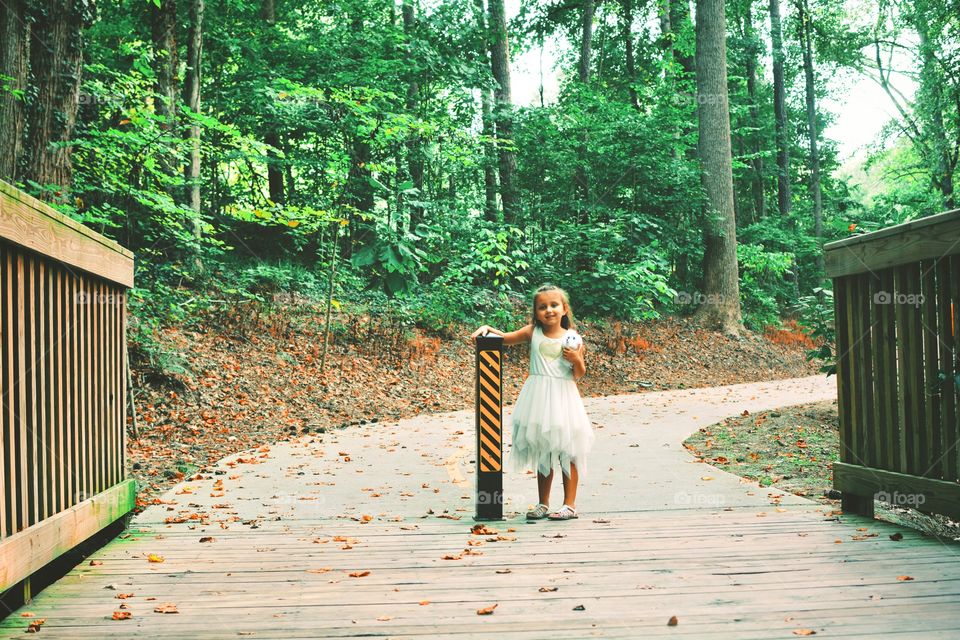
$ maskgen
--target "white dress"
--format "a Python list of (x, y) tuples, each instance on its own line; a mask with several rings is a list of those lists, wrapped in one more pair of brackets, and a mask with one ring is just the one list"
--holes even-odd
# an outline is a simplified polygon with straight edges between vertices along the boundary
[(533, 469), (547, 476), (559, 460), (564, 473), (569, 474), (570, 462), (574, 462), (580, 474), (585, 472), (585, 457), (594, 442), (594, 434), (573, 376), (573, 365), (562, 357), (562, 338), (551, 338), (544, 336), (540, 327), (535, 327), (530, 345), (530, 373), (521, 390), (512, 414), (512, 434), (511, 467), (516, 471)]

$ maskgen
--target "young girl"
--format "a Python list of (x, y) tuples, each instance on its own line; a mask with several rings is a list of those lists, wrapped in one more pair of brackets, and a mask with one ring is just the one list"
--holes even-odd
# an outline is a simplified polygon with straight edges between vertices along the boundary
[[(488, 332), (502, 336), (505, 346), (530, 341), (530, 374), (523, 385), (512, 414), (512, 468), (517, 471), (532, 467), (538, 472), (539, 504), (526, 514), (532, 520), (548, 517), (554, 520), (577, 519), (576, 502), (578, 468), (584, 471), (585, 457), (592, 445), (594, 437), (590, 421), (585, 411), (576, 383), (586, 373), (583, 343), (575, 349), (563, 347), (563, 340), (573, 327), (573, 316), (566, 291), (551, 285), (545, 285), (536, 290), (533, 300), (532, 323), (508, 334), (484, 325), (471, 335), (471, 340)], [(564, 505), (551, 514), (548, 505), (555, 464), (559, 460), (563, 475)]]

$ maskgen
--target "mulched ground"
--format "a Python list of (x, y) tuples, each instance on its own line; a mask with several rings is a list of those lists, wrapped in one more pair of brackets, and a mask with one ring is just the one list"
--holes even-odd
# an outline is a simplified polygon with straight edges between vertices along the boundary
[[(684, 446), (695, 456), (703, 461), (745, 478), (756, 481), (762, 486), (771, 486), (839, 507), (839, 495), (832, 487), (832, 462), (839, 460), (839, 427), (837, 403), (833, 401), (807, 404), (733, 417), (700, 430), (685, 441)], [(878, 518), (917, 529), (925, 533), (960, 541), (960, 524), (937, 514), (930, 515), (911, 509), (877, 502), (875, 512)]]
[[(138, 503), (141, 508), (178, 481), (224, 456), (300, 434), (410, 417), (420, 414), (472, 408), (474, 400), (474, 348), (465, 339), (473, 327), (464, 327), (445, 338), (363, 316), (342, 316), (335, 318), (332, 344), (321, 369), (323, 319), (319, 309), (303, 306), (268, 315), (225, 315), (203, 319), (202, 329), (170, 328), (156, 336), (165, 353), (151, 362), (143, 357), (133, 359), (139, 438), (130, 437), (127, 451), (140, 489)], [(588, 374), (579, 387), (586, 397), (680, 388), (700, 387), (813, 375), (817, 370), (803, 355), (812, 345), (794, 326), (762, 335), (746, 332), (739, 340), (703, 330), (689, 320), (668, 319), (642, 324), (580, 324), (587, 347)], [(526, 346), (508, 347), (505, 357), (505, 403), (513, 403), (528, 368)]]

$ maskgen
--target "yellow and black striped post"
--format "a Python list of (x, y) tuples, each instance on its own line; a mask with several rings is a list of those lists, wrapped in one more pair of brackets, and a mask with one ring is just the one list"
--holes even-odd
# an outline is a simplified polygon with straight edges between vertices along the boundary
[(502, 449), (502, 337), (493, 334), (476, 338), (476, 419), (477, 449), (476, 520), (498, 520), (503, 518)]

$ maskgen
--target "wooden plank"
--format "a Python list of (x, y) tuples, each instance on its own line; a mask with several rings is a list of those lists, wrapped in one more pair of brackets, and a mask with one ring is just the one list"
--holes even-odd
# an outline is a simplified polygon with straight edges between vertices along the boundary
[[(879, 394), (885, 426), (883, 430), (886, 450), (885, 461), (881, 468), (889, 470), (898, 470), (901, 452), (900, 444), (899, 399), (896, 323), (896, 315), (891, 305), (882, 305), (880, 315), (881, 336), (878, 340), (885, 372), (881, 381), (882, 386)], [(892, 292), (894, 288), (894, 271), (888, 268), (880, 273), (882, 291)]]
[(940, 330), (937, 309), (938, 301), (936, 281), (936, 261), (923, 261), (921, 265), (921, 292), (923, 299), (920, 310), (923, 348), (923, 377), (922, 390), (925, 404), (923, 432), (923, 446), (921, 460), (922, 475), (933, 478), (943, 478), (939, 463), (944, 454), (940, 413), (942, 405), (939, 377), (941, 366), (939, 355)]
[(858, 405), (859, 420), (854, 426), (854, 442), (864, 465), (876, 466), (878, 458), (877, 453), (880, 434), (876, 428), (873, 387), (874, 381), (872, 346), (874, 322), (872, 311), (876, 277), (872, 274), (864, 274), (858, 277), (859, 282), (857, 303), (858, 307), (857, 346), (856, 351), (859, 371), (856, 401)]
[(924, 429), (926, 406), (923, 378), (923, 328), (921, 323), (920, 282), (920, 270), (919, 263), (913, 263), (905, 266), (907, 286), (905, 292), (908, 297), (903, 304), (907, 321), (907, 333), (908, 375), (904, 381), (906, 385), (906, 394), (911, 397), (912, 412), (908, 422), (912, 454), (909, 461), (911, 473), (921, 476), (928, 468), (923, 463), (925, 445), (924, 438)]
[(0, 542), (0, 591), (4, 590), (37, 571), (67, 551), (125, 515), (135, 506), (135, 483), (130, 480), (119, 484)]
[(40, 254), (51, 257), (69, 266), (81, 269), (127, 287), (132, 287), (134, 266), (132, 253), (115, 243), (57, 212), (47, 205), (0, 181), (0, 238)]
[(17, 527), (14, 531), (19, 531), (29, 526), (29, 486), (28, 471), (27, 426), (26, 421), (27, 411), (25, 354), (26, 350), (25, 323), (25, 266), (24, 255), (18, 251), (16, 258), (16, 316), (15, 359), (17, 363), (15, 384), (17, 392), (15, 439), (13, 441), (14, 453), (17, 460), (16, 475), (18, 486), (17, 494), (19, 498)]
[[(913, 398), (908, 391), (909, 362), (908, 343), (909, 328), (907, 326), (907, 314), (904, 305), (891, 305), (895, 318), (897, 354), (896, 352), (898, 388), (900, 392), (898, 406), (898, 437), (897, 441), (899, 454), (895, 471), (908, 474), (911, 470), (909, 462), (912, 458), (912, 443), (910, 439), (909, 422), (913, 410), (912, 406)], [(894, 290), (891, 294), (892, 298), (905, 289), (905, 267), (897, 267), (894, 271)]]
[(824, 246), (825, 267), (827, 276), (833, 278), (859, 273), (872, 272), (887, 268), (960, 253), (960, 209), (948, 212), (847, 239), (830, 243)]
[(7, 356), (11, 351), (9, 340), (10, 334), (8, 327), (8, 316), (11, 306), (8, 302), (7, 296), (9, 291), (8, 278), (8, 269), (9, 251), (5, 243), (0, 242), (0, 304), (0, 361), (0, 392), (2, 396), (0, 406), (0, 541), (7, 536), (8, 526), (7, 521), (9, 509), (8, 505), (7, 480), (8, 471), (7, 450), (6, 442), (9, 425), (12, 420), (9, 413), (12, 403), (12, 375), (7, 363)]
[(960, 518), (960, 487), (957, 483), (876, 469), (836, 461), (834, 465), (834, 486), (841, 491), (847, 489), (859, 492), (865, 488), (873, 494), (884, 492), (891, 496), (891, 501), (896, 502), (894, 494), (906, 497), (902, 501), (907, 505), (928, 513), (940, 513), (955, 519)]
[(946, 479), (960, 482), (960, 439), (960, 387), (960, 382), (956, 377), (960, 372), (960, 256), (951, 256), (950, 261), (951, 269), (950, 298), (952, 306), (951, 313), (953, 317), (952, 330), (953, 371), (954, 379), (953, 419), (949, 426), (953, 432), (951, 438), (955, 446), (948, 449), (947, 471), (951, 474)]
[(64, 339), (65, 349), (65, 403), (64, 426), (67, 434), (68, 488), (68, 507), (77, 503), (77, 494), (81, 491), (78, 473), (78, 455), (79, 443), (77, 406), (77, 390), (79, 386), (79, 379), (76, 361), (78, 348), (76, 337), (77, 333), (77, 320), (75, 299), (77, 291), (77, 281), (73, 274), (68, 273), (64, 275), (65, 285), (63, 304), (65, 323)]
[(850, 346), (848, 327), (848, 309), (846, 305), (850, 278), (838, 278), (835, 282), (835, 308), (836, 328), (838, 415), (841, 444), (840, 449), (840, 456), (842, 460), (849, 460), (848, 444), (851, 415), (850, 402), (851, 377)]
[(46, 301), (49, 294), (47, 283), (47, 271), (45, 262), (39, 259), (37, 266), (37, 285), (36, 308), (37, 312), (35, 328), (36, 356), (34, 367), (37, 372), (34, 403), (37, 408), (37, 417), (36, 430), (39, 443), (38, 450), (39, 466), (37, 475), (40, 486), (40, 519), (44, 519), (52, 515), (52, 494), (53, 488), (52, 475), (53, 461), (50, 455), (51, 445), (49, 413), (48, 409), (49, 393), (47, 360), (49, 356), (50, 340), (47, 325)]
[(127, 387), (127, 380), (126, 373), (128, 365), (127, 331), (128, 311), (125, 300), (120, 309), (119, 327), (120, 367), (118, 374), (121, 391), (120, 398), (120, 453), (119, 470), (121, 477), (126, 478), (127, 442), (127, 422), (126, 418), (129, 405), (127, 394), (131, 392)]
[(56, 452), (57, 496), (56, 511), (60, 512), (67, 508), (67, 489), (66, 478), (68, 464), (66, 438), (64, 383), (65, 361), (63, 343), (65, 338), (64, 331), (64, 311), (63, 298), (64, 292), (63, 269), (57, 265), (53, 268), (52, 273), (54, 279), (51, 305), (52, 321), (52, 331), (55, 338), (53, 346), (54, 363), (52, 383), (54, 388), (52, 421), (56, 442)]

